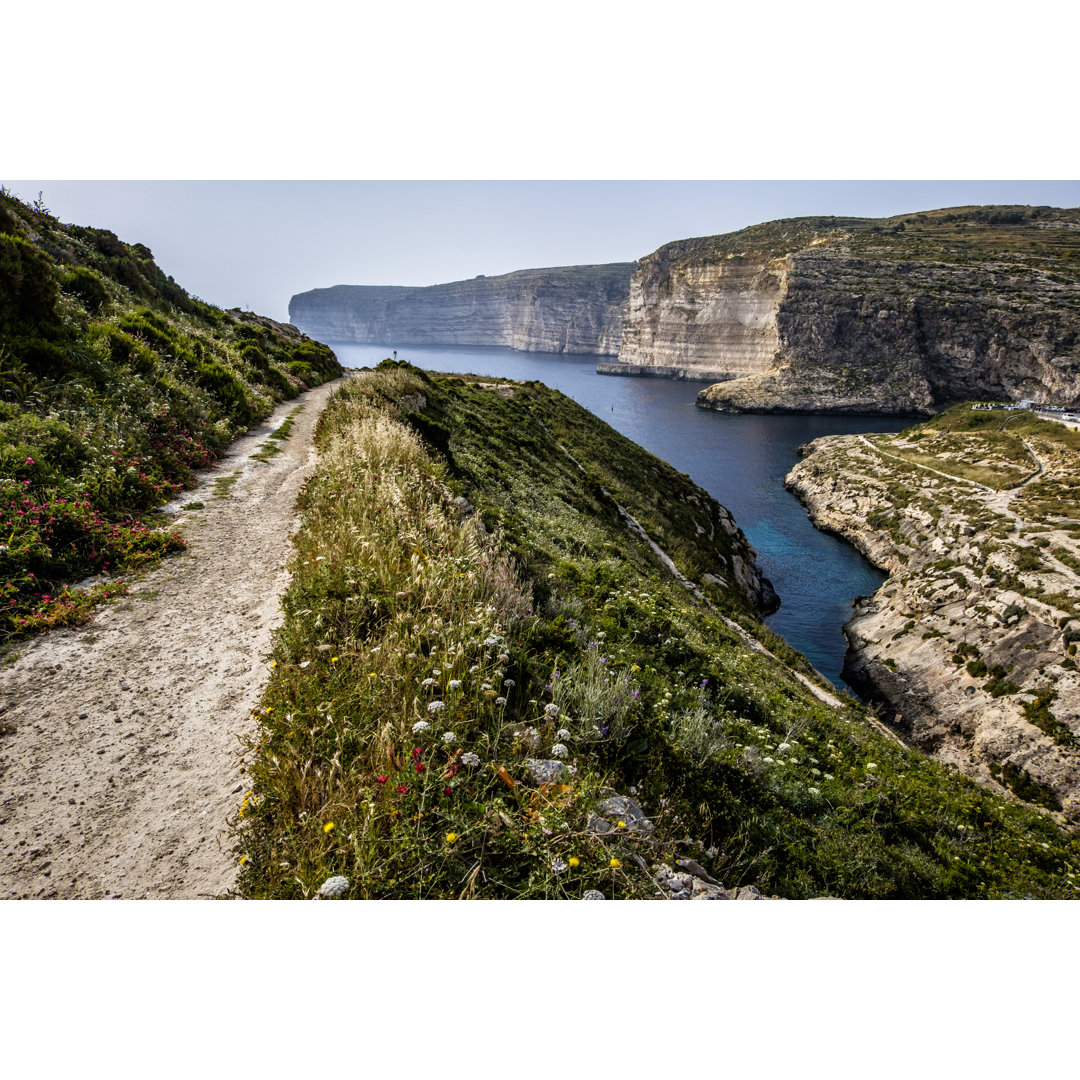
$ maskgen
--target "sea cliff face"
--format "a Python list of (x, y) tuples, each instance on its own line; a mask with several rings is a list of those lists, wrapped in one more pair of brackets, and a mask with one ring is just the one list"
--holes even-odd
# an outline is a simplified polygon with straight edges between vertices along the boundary
[(776, 318), (787, 289), (788, 259), (745, 259), (734, 257), (718, 263), (672, 259), (666, 248), (643, 260), (631, 279), (629, 300), (618, 364), (644, 369), (658, 366), (696, 372), (700, 378), (733, 379), (769, 369), (781, 345)]
[(628, 296), (633, 263), (539, 269), (418, 288), (340, 285), (296, 294), (289, 303), (290, 321), (317, 340), (402, 345), (480, 345), (505, 346), (525, 351), (617, 355), (621, 340), (623, 309)]
[(728, 235), (672, 243), (641, 260), (632, 280), (618, 364), (629, 373), (648, 373), (651, 367), (721, 381), (701, 392), (699, 405), (725, 411), (814, 411), (930, 415), (951, 402), (973, 398), (1076, 402), (1080, 387), (1080, 211), (1013, 207), (943, 210), (891, 219), (797, 219), (769, 223)]
[(891, 575), (873, 597), (862, 598), (845, 630), (850, 646), (844, 675), (868, 696), (886, 705), (885, 716), (914, 745), (985, 784), (1080, 822), (1080, 680), (1075, 659), (1080, 624), (1080, 435), (1025, 413), (975, 413), (961, 405), (931, 423), (894, 436), (835, 436), (814, 441), (784, 483), (802, 499), (816, 525), (848, 539)]

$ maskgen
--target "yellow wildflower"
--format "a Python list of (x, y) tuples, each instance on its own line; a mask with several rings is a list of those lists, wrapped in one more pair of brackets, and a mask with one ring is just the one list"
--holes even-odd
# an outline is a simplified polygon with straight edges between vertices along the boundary
[(334, 656), (332, 657), (331, 658), (331, 662), (334, 663), (338, 662), (339, 658), (340, 657)]
[(245, 855), (240, 857), (239, 861), (240, 865), (246, 864), (249, 858)]
[(617, 822), (617, 827), (621, 828), (625, 828), (627, 824), (623, 821), (621, 820)]
[(375, 672), (371, 672), (368, 674), (368, 678), (377, 678), (377, 673)]
[(578, 867), (580, 864), (580, 859), (575, 856), (571, 856), (568, 860), (569, 867), (574, 868)]
[(329, 833), (334, 830), (336, 826), (334, 822), (330, 821), (325, 824), (323, 828), (324, 833)]
[(613, 869), (617, 869), (621, 868), (621, 862), (617, 858), (613, 857), (610, 859), (609, 866)]
[(458, 835), (454, 832), (450, 832), (446, 834), (446, 843), (454, 843), (458, 839)]

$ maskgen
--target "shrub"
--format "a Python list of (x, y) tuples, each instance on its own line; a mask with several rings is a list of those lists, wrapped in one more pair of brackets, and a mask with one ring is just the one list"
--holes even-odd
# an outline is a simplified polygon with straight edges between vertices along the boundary
[(60, 276), (60, 287), (65, 291), (78, 297), (88, 312), (92, 314), (99, 314), (110, 300), (110, 294), (101, 279), (93, 270), (77, 265)]
[(49, 260), (37, 247), (20, 237), (0, 232), (0, 327), (35, 329), (55, 323), (55, 307), (59, 291)]

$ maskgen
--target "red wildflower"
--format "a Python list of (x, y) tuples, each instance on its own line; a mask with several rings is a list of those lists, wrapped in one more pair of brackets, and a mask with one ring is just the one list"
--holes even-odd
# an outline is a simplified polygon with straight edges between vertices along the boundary
[(397, 793), (406, 793), (408, 789), (406, 785), (399, 785), (397, 789)]
[(376, 782), (381, 784), (386, 782), (388, 778), (387, 776), (376, 777)]
[(446, 786), (444, 789), (444, 795), (451, 795), (453, 791), (452, 786)]
[(424, 772), (427, 767), (422, 764), (418, 762), (415, 766), (415, 770), (418, 774)]

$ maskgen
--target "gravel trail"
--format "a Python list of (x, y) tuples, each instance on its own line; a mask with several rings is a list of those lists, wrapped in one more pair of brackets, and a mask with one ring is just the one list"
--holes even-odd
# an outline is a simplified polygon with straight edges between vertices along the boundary
[[(0, 898), (190, 898), (220, 896), (233, 887), (237, 869), (226, 828), (245, 792), (239, 736), (253, 731), (251, 713), (267, 680), (266, 656), (280, 616), (278, 601), (286, 585), (290, 535), (296, 526), (295, 500), (316, 459), (311, 440), (315, 421), (340, 379), (280, 405), (264, 424), (236, 442), (217, 466), (200, 474), (199, 485), (168, 506), (189, 547), (144, 575), (125, 597), (99, 609), (91, 623), (24, 642), (0, 662), (0, 724), (14, 732), (0, 736)], [(262, 463), (250, 456), (297, 406), (303, 406), (279, 452)], [(181, 505), (201, 500), (205, 508), (183, 512)]]

